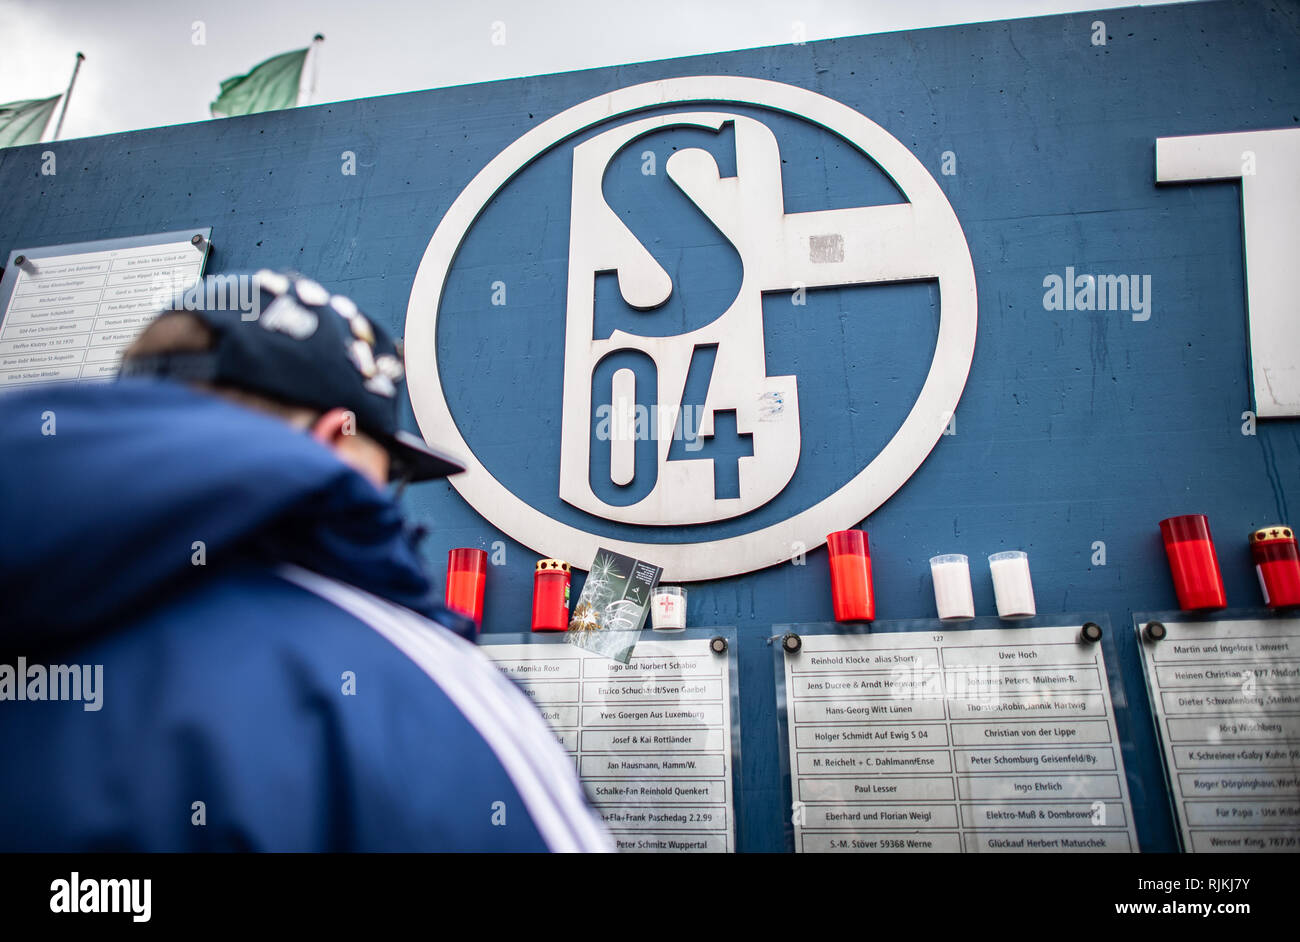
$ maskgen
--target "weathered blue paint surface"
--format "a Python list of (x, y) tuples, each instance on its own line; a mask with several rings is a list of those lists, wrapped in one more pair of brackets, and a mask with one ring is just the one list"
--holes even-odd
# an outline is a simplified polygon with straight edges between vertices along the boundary
[[(1238, 185), (1155, 186), (1155, 137), (1296, 126), (1300, 96), (1300, 35), (1294, 8), (1266, 3), (1229, 2), (1121, 10), (836, 40), (438, 90), (0, 151), (0, 250), (211, 225), (210, 273), (293, 266), (352, 296), (374, 317), (401, 334), (412, 280), (431, 233), (455, 196), (490, 158), (542, 119), (603, 92), (664, 77), (703, 74), (759, 76), (819, 91), (860, 111), (907, 144), (945, 189), (969, 240), (980, 294), (980, 338), (955, 425), (912, 479), (868, 520), (881, 619), (925, 618), (934, 612), (926, 559), (939, 551), (971, 556), (978, 613), (995, 611), (983, 556), (1010, 547), (1029, 551), (1040, 610), (1108, 613), (1123, 676), (1140, 840), (1147, 851), (1176, 847), (1130, 628), (1131, 612), (1176, 607), (1155, 523), (1171, 513), (1209, 514), (1231, 606), (1259, 605), (1245, 534), (1300, 513), (1300, 421), (1275, 421), (1243, 436), (1241, 413), (1251, 408)], [(568, 209), (568, 153), (555, 149), (521, 174), (482, 217), (452, 271), (439, 339), (454, 414), (481, 458), (530, 501), (576, 520), (555, 495)], [(912, 404), (934, 342), (936, 291), (925, 284), (810, 293), (806, 308), (768, 299), (769, 372), (797, 371), (804, 401), (804, 462), (787, 492), (751, 517), (675, 537), (739, 532), (817, 501), (868, 461)], [(831, 618), (825, 550), (806, 562), (690, 588), (689, 622), (739, 627), (743, 758), (742, 850), (779, 850), (788, 807), (779, 782), (770, 626)], [(700, 322), (733, 294), (740, 261), (674, 196), (661, 168), (677, 139), (655, 139), (659, 176), (640, 174), (640, 146), (608, 175), (606, 193), (686, 289), (687, 305), (657, 315), (663, 333)], [(492, 529), (443, 482), (413, 489), (409, 509), (435, 528), (426, 550), (438, 573), (451, 546), (506, 544), (506, 565), (490, 571), (485, 631), (526, 629), (535, 554)], [(879, 172), (833, 137), (792, 119), (778, 123), (789, 211), (895, 200)], [(1082, 273), (1150, 274), (1154, 299), (1147, 322), (1121, 312), (1046, 312), (1042, 279), (1069, 266)], [(726, 136), (683, 138), (727, 160)], [(636, 316), (603, 301), (598, 321), (616, 325)], [(506, 283), (507, 305), (491, 306), (491, 282)], [(40, 174), (44, 150), (56, 153), (57, 175)], [(1107, 45), (1090, 43), (1095, 19), (1106, 22)], [(344, 151), (355, 153), (357, 174), (342, 174)], [(941, 174), (943, 152), (954, 153), (956, 175)], [(1105, 543), (1105, 565), (1092, 564), (1096, 543)]]

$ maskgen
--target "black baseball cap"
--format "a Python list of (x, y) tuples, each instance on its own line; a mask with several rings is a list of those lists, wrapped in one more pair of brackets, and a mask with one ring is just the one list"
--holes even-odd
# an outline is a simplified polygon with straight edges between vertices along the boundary
[[(350, 298), (333, 294), (313, 280), (296, 273), (261, 270), (250, 276), (218, 276), (180, 293), (161, 310), (160, 317), (182, 312), (194, 314), (214, 332), (213, 349), (136, 356), (124, 359), (118, 376), (148, 376), (224, 385), (322, 411), (340, 407), (353, 412), (359, 429), (387, 448), (393, 462), (392, 478), (424, 481), (463, 471), (463, 464), (400, 428), (398, 414), (404, 371), (402, 352), (385, 331), (367, 318)], [(251, 290), (239, 291), (241, 279), (251, 277)]]

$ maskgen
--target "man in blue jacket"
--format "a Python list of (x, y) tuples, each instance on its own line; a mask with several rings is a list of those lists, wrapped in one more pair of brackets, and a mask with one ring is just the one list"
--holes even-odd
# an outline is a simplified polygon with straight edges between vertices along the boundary
[(571, 763), (532, 704), (466, 640), (474, 626), (440, 606), (386, 483), (443, 476), (461, 467), (397, 427), (403, 364), (394, 343), (349, 301), (304, 278), (259, 271), (258, 311), (170, 311), (160, 316), (127, 352), (117, 384), (34, 387), (0, 396), (0, 850), (593, 851), (611, 849), (606, 830), (588, 805)]

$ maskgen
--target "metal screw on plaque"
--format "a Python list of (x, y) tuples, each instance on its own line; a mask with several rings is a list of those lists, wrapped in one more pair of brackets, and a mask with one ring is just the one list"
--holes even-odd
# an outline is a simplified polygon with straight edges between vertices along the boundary
[(788, 633), (782, 637), (782, 646), (786, 653), (791, 654), (796, 653), (802, 648), (802, 642), (800, 636), (794, 633)]
[(21, 267), (25, 264), (27, 260), (24, 255), (17, 255), (14, 260), (14, 264)]
[(728, 642), (724, 637), (716, 636), (710, 640), (710, 648), (713, 653), (718, 654), (722, 654), (726, 652), (728, 648)]
[(1143, 631), (1144, 637), (1149, 641), (1154, 642), (1158, 642), (1164, 639), (1167, 635), (1167, 627), (1162, 623), (1157, 621), (1153, 621), (1146, 624)]
[(1090, 644), (1094, 644), (1100, 641), (1103, 635), (1102, 629), (1096, 622), (1086, 622), (1082, 627), (1080, 635), (1080, 640), (1085, 643)]
[(204, 237), (200, 234), (195, 234), (190, 241), (194, 246), (199, 246), (204, 242)]

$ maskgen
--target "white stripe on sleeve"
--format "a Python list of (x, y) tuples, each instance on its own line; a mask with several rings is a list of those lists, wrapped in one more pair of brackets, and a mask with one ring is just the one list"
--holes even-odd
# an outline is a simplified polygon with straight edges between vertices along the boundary
[(279, 575), (340, 607), (376, 631), (406, 655), (438, 685), (493, 750), (520, 795), (547, 847), (556, 852), (609, 852), (614, 849), (604, 825), (586, 803), (572, 763), (533, 704), (474, 645), (415, 612), (341, 582), (290, 564), (278, 568)]

